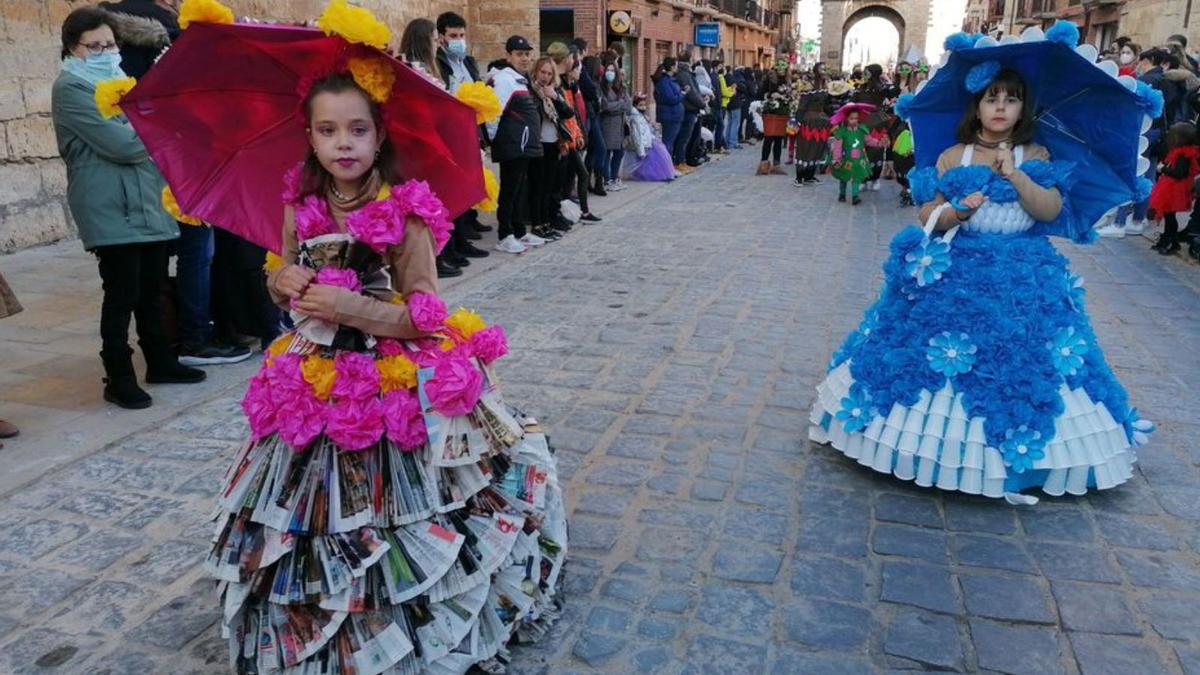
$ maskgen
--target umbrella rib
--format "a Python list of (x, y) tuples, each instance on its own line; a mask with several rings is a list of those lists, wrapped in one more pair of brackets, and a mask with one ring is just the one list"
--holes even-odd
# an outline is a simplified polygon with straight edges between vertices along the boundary
[(255, 135), (239, 146), (236, 150), (225, 157), (214, 171), (209, 174), (209, 178), (202, 184), (201, 191), (208, 191), (213, 183), (223, 174), (225, 168), (239, 156), (241, 152), (252, 146), (254, 142), (269, 134), (278, 128), (292, 121), (291, 119), (281, 119)]

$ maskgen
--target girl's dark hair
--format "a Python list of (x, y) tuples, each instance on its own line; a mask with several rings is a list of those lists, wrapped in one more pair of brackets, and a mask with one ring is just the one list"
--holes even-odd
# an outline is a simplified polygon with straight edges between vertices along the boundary
[(93, 7), (81, 7), (71, 12), (63, 22), (61, 30), (61, 39), (62, 45), (61, 58), (65, 58), (71, 55), (71, 50), (79, 44), (83, 34), (107, 25), (116, 34), (116, 29), (109, 15), (103, 10)]
[(1187, 122), (1179, 122), (1174, 124), (1167, 130), (1166, 137), (1167, 148), (1168, 150), (1190, 145), (1200, 145), (1200, 135), (1198, 135), (1197, 128), (1194, 124)]
[(400, 51), (403, 58), (410, 62), (420, 63), (430, 75), (441, 80), (440, 72), (432, 45), (434, 36), (437, 31), (436, 24), (428, 19), (421, 18), (412, 21), (406, 27), (401, 40)]
[(582, 65), (583, 70), (587, 72), (590, 78), (595, 81), (600, 69), (600, 60), (596, 55), (591, 55), (583, 58)]
[(869, 79), (869, 83), (877, 86), (881, 85), (883, 70), (882, 66), (878, 64), (870, 64), (866, 66), (865, 71)]
[[(321, 93), (337, 94), (352, 91), (359, 93), (367, 101), (377, 132), (384, 139), (374, 164), (374, 169), (378, 171), (383, 181), (391, 186), (397, 184), (400, 180), (396, 167), (394, 151), (385, 125), (380, 106), (372, 100), (364, 90), (360, 88), (349, 73), (338, 73), (326, 77), (314, 83), (306, 96), (304, 103), (306, 125), (311, 125), (313, 100)], [(320, 163), (310, 145), (301, 174), (301, 195), (314, 194), (324, 196), (332, 184), (332, 177)]]
[(973, 143), (982, 129), (978, 114), (979, 104), (986, 95), (1003, 93), (1014, 96), (1023, 102), (1021, 116), (1012, 131), (1011, 141), (1013, 145), (1022, 145), (1033, 141), (1035, 133), (1035, 105), (1028, 95), (1028, 91), (1024, 82), (1019, 73), (1014, 70), (1005, 68), (999, 71), (989, 86), (974, 95), (970, 106), (965, 110), (956, 130), (957, 141), (966, 144)]
[(664, 58), (655, 71), (651, 78), (653, 81), (657, 82), (662, 77), (667, 76), (667, 71), (676, 65), (677, 61), (676, 57), (669, 56)]

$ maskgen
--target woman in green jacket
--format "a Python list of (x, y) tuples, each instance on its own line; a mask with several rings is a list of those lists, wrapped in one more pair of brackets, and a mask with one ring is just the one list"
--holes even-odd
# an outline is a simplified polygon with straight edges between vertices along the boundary
[(177, 224), (161, 207), (162, 179), (133, 129), (123, 117), (102, 118), (94, 98), (97, 82), (124, 76), (119, 66), (121, 58), (107, 13), (85, 6), (70, 13), (62, 26), (62, 69), (52, 88), (52, 113), (59, 151), (67, 168), (69, 207), (85, 249), (97, 255), (104, 294), (101, 311), (102, 358), (106, 372), (104, 398), (124, 408), (145, 408), (151, 404), (151, 397), (137, 385), (128, 338), (130, 318), (135, 316), (139, 341), (147, 366), (147, 383), (192, 383), (204, 380), (205, 372), (179, 364), (163, 328), (160, 296), (167, 271), (169, 244), (179, 236)]

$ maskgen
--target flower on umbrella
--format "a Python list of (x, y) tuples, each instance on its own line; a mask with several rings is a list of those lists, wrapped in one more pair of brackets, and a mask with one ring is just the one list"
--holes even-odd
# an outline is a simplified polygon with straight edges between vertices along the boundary
[(1005, 465), (1010, 467), (1017, 473), (1022, 473), (1033, 466), (1034, 461), (1043, 459), (1045, 443), (1039, 431), (1030, 429), (1024, 424), (1015, 429), (1009, 429), (1005, 434), (1005, 438), (1000, 447)]
[(99, 82), (95, 85), (94, 98), (100, 114), (106, 119), (112, 118), (122, 113), (119, 103), (122, 98), (131, 91), (136, 84), (136, 80), (131, 77), (123, 77), (106, 80)]
[(1060, 374), (1065, 376), (1076, 374), (1084, 363), (1083, 355), (1088, 352), (1089, 346), (1084, 336), (1077, 334), (1074, 327), (1068, 326), (1058, 330), (1053, 340), (1046, 343), (1051, 354), (1054, 365)]
[(865, 429), (874, 414), (870, 404), (869, 396), (856, 384), (845, 398), (841, 399), (842, 409), (835, 414), (835, 418), (843, 423), (845, 431), (852, 433)]
[(926, 240), (917, 248), (905, 256), (906, 265), (905, 269), (906, 273), (916, 279), (918, 286), (923, 287), (940, 280), (943, 274), (951, 265), (949, 244), (939, 238), (932, 240)]
[(178, 24), (181, 29), (186, 29), (192, 22), (203, 22), (223, 24), (233, 23), (235, 18), (232, 10), (216, 0), (185, 0), (179, 8), (179, 13), (177, 19)]
[(970, 371), (975, 363), (977, 347), (971, 343), (968, 335), (962, 332), (955, 334), (945, 331), (929, 339), (926, 351), (926, 356), (931, 368), (949, 378)]
[(346, 0), (333, 0), (318, 19), (316, 25), (328, 35), (337, 35), (351, 43), (365, 44), (381, 49), (386, 49), (391, 40), (391, 32), (385, 23), (381, 22), (367, 9), (350, 5)]

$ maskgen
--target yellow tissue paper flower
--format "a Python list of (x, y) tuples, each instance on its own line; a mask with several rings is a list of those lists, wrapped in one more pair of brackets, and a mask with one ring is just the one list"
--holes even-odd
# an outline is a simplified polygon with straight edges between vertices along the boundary
[(500, 116), (502, 111), (498, 97), (494, 90), (483, 82), (468, 82), (461, 85), (454, 94), (458, 99), (475, 110), (477, 125), (497, 120)]
[(461, 307), (451, 314), (445, 322), (446, 326), (452, 329), (465, 339), (469, 339), (478, 332), (484, 330), (487, 326), (486, 322), (477, 313), (462, 307)]
[(286, 352), (292, 343), (292, 334), (284, 334), (271, 343), (267, 348), (268, 360), (277, 357)]
[(376, 201), (383, 201), (391, 197), (391, 186), (386, 183), (384, 183), (377, 194)]
[(403, 355), (395, 355), (376, 360), (376, 367), (381, 377), (381, 390), (385, 393), (400, 390), (407, 390), (417, 386), (417, 367), (413, 362)]
[(369, 10), (349, 5), (347, 0), (332, 0), (315, 24), (327, 35), (337, 35), (351, 43), (359, 43), (385, 50), (391, 40), (391, 32), (385, 24), (377, 19)]
[(383, 104), (390, 98), (396, 77), (395, 73), (390, 65), (382, 58), (356, 58), (349, 58), (348, 67), (355, 82), (377, 103)]
[(272, 273), (277, 271), (282, 268), (285, 264), (282, 257), (272, 251), (268, 251), (266, 254), (263, 266), (263, 270), (267, 273)]
[(202, 220), (182, 213), (181, 209), (169, 186), (165, 186), (162, 191), (161, 201), (165, 211), (177, 221), (186, 225), (199, 226), (204, 224)]
[(233, 23), (235, 18), (232, 10), (216, 0), (184, 0), (179, 8), (178, 23), (181, 29), (186, 29), (192, 22), (202, 22), (224, 24)]
[(475, 205), (476, 209), (486, 212), (495, 212), (498, 208), (499, 187), (497, 179), (494, 173), (486, 167), (483, 167), (483, 175), (487, 196)]
[(106, 120), (122, 113), (119, 104), (121, 100), (136, 84), (135, 78), (128, 77), (105, 80), (96, 84), (94, 96), (97, 107), (100, 113)]
[(335, 379), (335, 369), (333, 360), (312, 353), (304, 359), (301, 365), (303, 377), (313, 388), (314, 395), (321, 400), (329, 400)]

